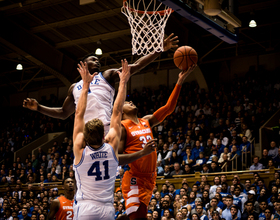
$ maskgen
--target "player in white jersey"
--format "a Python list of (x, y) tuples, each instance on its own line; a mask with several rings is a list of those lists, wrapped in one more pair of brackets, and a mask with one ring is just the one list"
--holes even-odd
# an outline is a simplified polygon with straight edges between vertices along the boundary
[[(112, 107), (113, 99), (115, 91), (114, 92), (115, 83), (120, 80), (117, 72), (121, 70), (121, 68), (118, 69), (109, 69), (95, 76), (89, 88), (90, 91), (88, 99), (88, 103), (87, 108), (85, 115), (85, 122), (93, 118), (97, 118), (101, 119), (104, 124), (105, 128), (105, 132), (109, 130), (110, 119), (112, 112)], [(62, 107), (54, 108), (47, 107), (39, 104), (35, 99), (28, 98), (23, 101), (23, 107), (31, 109), (39, 112), (48, 116), (61, 119), (65, 119), (75, 112), (75, 106), (77, 105), (83, 83), (81, 80), (80, 82), (71, 85), (68, 91), (68, 94), (64, 102)], [(157, 52), (142, 57), (134, 63), (129, 65), (131, 68), (131, 75), (134, 74), (142, 69), (157, 58), (161, 54)], [(82, 61), (87, 63), (88, 69), (91, 75), (95, 73), (95, 72), (99, 72), (101, 66), (97, 57), (93, 54), (89, 54), (84, 57)], [(177, 42), (178, 44), (177, 36), (173, 38), (173, 34), (172, 34), (164, 40), (164, 52), (171, 48), (178, 47)]]
[(122, 62), (122, 73), (118, 72), (120, 79), (119, 89), (113, 109), (111, 120), (110, 129), (106, 137), (105, 136), (106, 143), (104, 143), (103, 135), (104, 131), (104, 126), (101, 120), (96, 118), (88, 121), (85, 125), (84, 116), (86, 109), (87, 97), (88, 97), (90, 85), (95, 75), (91, 75), (88, 71), (87, 67), (87, 63), (81, 63), (78, 69), (82, 77), (84, 85), (83, 85), (77, 106), (75, 117), (73, 136), (74, 149), (74, 166), (77, 189), (74, 205), (74, 219), (85, 220), (97, 219), (104, 220), (110, 220), (114, 219), (115, 210), (113, 206), (113, 196), (115, 183), (116, 173), (118, 165), (118, 150), (121, 134), (121, 121), (123, 106), (126, 95), (126, 84), (130, 76), (130, 69), (126, 60)]
[[(113, 106), (113, 101), (115, 93), (115, 89), (109, 84), (103, 76), (101, 72), (97, 75), (95, 75), (89, 87), (87, 103), (86, 110), (84, 117), (85, 123), (93, 118), (97, 118), (101, 120), (103, 122), (105, 134), (107, 134), (109, 130), (110, 126), (110, 122)], [(75, 105), (77, 106), (78, 101), (81, 94), (81, 92), (83, 85), (83, 80), (81, 80), (74, 86), (73, 90), (73, 94)]]

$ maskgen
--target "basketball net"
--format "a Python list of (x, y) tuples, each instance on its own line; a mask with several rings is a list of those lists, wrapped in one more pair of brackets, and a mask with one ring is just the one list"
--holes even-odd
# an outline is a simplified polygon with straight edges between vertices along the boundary
[[(151, 53), (160, 52), (164, 50), (163, 46), (164, 36), (164, 30), (168, 19), (173, 10), (167, 6), (165, 6), (161, 3), (157, 4), (157, 0), (151, 0), (147, 5), (144, 0), (123, 0), (122, 12), (127, 18), (131, 28), (132, 40), (132, 55), (136, 54), (139, 55), (146, 55)], [(158, 10), (162, 7), (165, 9), (162, 10)]]

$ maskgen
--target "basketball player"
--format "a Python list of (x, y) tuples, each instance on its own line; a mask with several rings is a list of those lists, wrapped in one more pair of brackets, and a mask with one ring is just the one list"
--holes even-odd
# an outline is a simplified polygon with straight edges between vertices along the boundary
[(50, 207), (50, 211), (48, 215), (48, 220), (53, 220), (55, 216), (55, 220), (63, 220), (67, 219), (68, 220), (72, 220), (73, 218), (73, 204), (75, 184), (75, 180), (69, 177), (64, 178), (64, 179), (62, 183), (64, 190), (64, 196), (61, 196), (56, 199), (53, 200)]
[(77, 183), (77, 191), (75, 196), (74, 211), (74, 219), (81, 220), (90, 220), (95, 219), (106, 220), (110, 220), (114, 219), (115, 209), (113, 205), (113, 195), (115, 183), (116, 173), (118, 165), (118, 150), (121, 134), (121, 120), (124, 102), (126, 95), (126, 84), (130, 76), (130, 68), (126, 60), (122, 62), (122, 72), (118, 72), (120, 77), (119, 90), (114, 105), (111, 119), (110, 130), (105, 138), (107, 143), (105, 143), (103, 138), (104, 132), (104, 126), (101, 120), (96, 118), (88, 121), (85, 125), (84, 120), (84, 116), (86, 109), (87, 98), (89, 91), (90, 84), (94, 78), (95, 74), (91, 75), (88, 70), (86, 62), (80, 64), (78, 70), (84, 83), (78, 103), (75, 115), (73, 137), (74, 149), (74, 164), (75, 176)]
[[(113, 105), (113, 100), (115, 92), (115, 84), (119, 79), (118, 72), (122, 68), (116, 69), (109, 69), (103, 72), (104, 73), (99, 72), (101, 67), (98, 58), (92, 54), (88, 54), (83, 58), (82, 62), (86, 62), (91, 75), (98, 71), (100, 74), (95, 75), (89, 87), (88, 100), (86, 110), (84, 117), (85, 122), (86, 122), (94, 118), (98, 118), (103, 122), (105, 129), (105, 136), (108, 132), (110, 127), (110, 121)], [(23, 101), (23, 107), (39, 112), (48, 116), (61, 119), (65, 119), (75, 112), (75, 108), (81, 95), (83, 84), (83, 80), (71, 85), (68, 91), (68, 94), (62, 106), (58, 108), (52, 108), (41, 105), (34, 99), (28, 98)], [(145, 67), (150, 63), (156, 59), (161, 53), (155, 53), (144, 56), (139, 59), (133, 64), (129, 65), (131, 69), (131, 76)], [(177, 42), (178, 44), (177, 36), (173, 37), (173, 34), (172, 34), (164, 40), (164, 52), (172, 48), (178, 47)]]
[[(183, 82), (196, 66), (196, 64), (187, 70), (180, 73), (178, 79), (177, 83), (173, 91), (168, 100), (166, 105), (157, 110), (153, 115), (147, 115), (142, 118), (137, 118), (137, 107), (131, 102), (124, 102), (122, 121), (122, 135), (118, 153), (130, 154), (141, 150), (149, 140), (153, 139), (152, 128), (161, 122), (174, 111), (180, 91)], [(147, 207), (151, 198), (153, 189), (154, 189), (156, 178), (156, 174), (157, 154), (156, 151), (129, 164), (130, 170), (125, 173), (122, 182), (122, 190), (125, 201), (126, 212), (130, 220), (146, 219), (147, 211)]]

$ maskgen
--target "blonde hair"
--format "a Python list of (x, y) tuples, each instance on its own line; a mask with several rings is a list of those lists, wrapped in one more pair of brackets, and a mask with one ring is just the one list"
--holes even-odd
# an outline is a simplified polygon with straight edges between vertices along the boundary
[(102, 144), (102, 140), (104, 136), (104, 127), (103, 122), (99, 119), (96, 118), (89, 121), (85, 124), (84, 132), (84, 138), (86, 143), (90, 145), (100, 145)]

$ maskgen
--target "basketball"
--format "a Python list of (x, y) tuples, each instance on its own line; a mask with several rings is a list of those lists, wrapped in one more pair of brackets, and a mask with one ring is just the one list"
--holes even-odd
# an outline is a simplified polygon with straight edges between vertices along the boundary
[(175, 65), (180, 69), (183, 70), (187, 70), (188, 68), (194, 64), (196, 64), (198, 60), (197, 52), (191, 47), (189, 46), (180, 46), (175, 52), (173, 57)]

